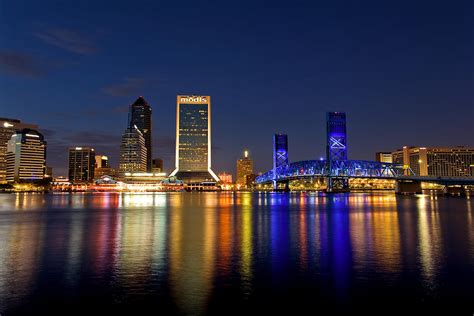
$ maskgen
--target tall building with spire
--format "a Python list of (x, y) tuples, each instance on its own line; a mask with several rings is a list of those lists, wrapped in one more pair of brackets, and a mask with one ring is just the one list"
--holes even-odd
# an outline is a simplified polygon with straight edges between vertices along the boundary
[(237, 165), (236, 167), (237, 171), (236, 173), (237, 177), (236, 183), (242, 185), (247, 185), (247, 176), (249, 176), (254, 173), (253, 172), (253, 160), (249, 157), (249, 153), (246, 149), (244, 152), (244, 157), (241, 157), (243, 158), (237, 160)]
[(145, 142), (146, 154), (146, 171), (151, 172), (152, 166), (152, 136), (151, 138), (152, 130), (152, 111), (150, 106), (146, 100), (141, 96), (130, 106), (129, 119), (129, 128), (136, 126), (141, 133), (143, 137)]
[(219, 177), (211, 170), (211, 103), (210, 96), (178, 95), (177, 100), (176, 147), (176, 169), (170, 174), (188, 183), (196, 183), (210, 181), (219, 181)]

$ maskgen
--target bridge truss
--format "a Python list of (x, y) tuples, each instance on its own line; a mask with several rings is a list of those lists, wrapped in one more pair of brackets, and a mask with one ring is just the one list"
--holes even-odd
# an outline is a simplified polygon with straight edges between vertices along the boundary
[[(261, 175), (256, 178), (256, 184), (262, 184), (277, 181), (281, 181), (292, 180), (300, 178), (316, 177), (327, 178), (368, 178), (393, 179), (404, 176), (405, 168), (400, 164), (385, 163), (372, 161), (354, 160), (333, 160), (329, 165), (325, 159), (319, 160), (309, 160), (290, 163), (269, 171)], [(410, 168), (410, 174), (413, 174)]]

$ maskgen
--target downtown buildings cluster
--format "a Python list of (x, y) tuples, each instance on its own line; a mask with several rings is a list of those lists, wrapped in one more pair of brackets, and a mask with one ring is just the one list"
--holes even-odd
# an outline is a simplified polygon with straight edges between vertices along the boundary
[[(232, 174), (224, 172), (217, 174), (212, 169), (211, 150), (212, 146), (211, 123), (211, 96), (178, 95), (176, 101), (176, 133), (175, 168), (170, 174), (166, 174), (161, 157), (153, 157), (152, 127), (152, 109), (149, 103), (141, 96), (130, 105), (126, 124), (120, 143), (118, 168), (111, 166), (108, 153), (96, 153), (93, 144), (73, 144), (68, 150), (68, 177), (52, 179), (52, 169), (46, 166), (47, 142), (36, 124), (26, 124), (16, 119), (0, 118), (0, 183), (14, 184), (29, 183), (43, 184), (48, 178), (57, 187), (68, 189), (72, 187), (85, 188), (96, 185), (108, 187), (116, 187), (125, 183), (142, 189), (159, 190), (174, 188), (194, 190), (237, 189), (252, 189), (257, 176), (254, 172), (254, 165), (247, 149), (236, 163), (236, 178), (234, 183)], [(380, 162), (402, 164), (405, 168), (421, 176), (474, 176), (474, 148), (459, 147), (435, 148), (405, 146), (401, 149), (390, 152), (378, 152), (375, 159)], [(328, 121), (331, 125), (332, 135), (328, 142), (332, 144), (327, 158), (329, 162), (347, 159), (345, 131), (345, 112), (331, 112)], [(273, 170), (281, 166), (289, 164), (288, 153), (288, 135), (276, 133), (273, 137)], [(343, 133), (344, 137), (335, 137)]]

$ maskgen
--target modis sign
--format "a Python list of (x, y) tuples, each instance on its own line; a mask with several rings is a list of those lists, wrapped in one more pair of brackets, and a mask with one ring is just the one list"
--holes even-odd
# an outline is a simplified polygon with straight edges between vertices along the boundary
[(208, 104), (210, 97), (208, 96), (178, 96), (179, 103), (184, 104)]

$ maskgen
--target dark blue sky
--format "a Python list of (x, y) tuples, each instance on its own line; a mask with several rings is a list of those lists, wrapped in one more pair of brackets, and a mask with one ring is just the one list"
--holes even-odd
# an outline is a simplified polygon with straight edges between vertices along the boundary
[(272, 133), (280, 132), (289, 134), (290, 160), (315, 159), (325, 154), (325, 111), (347, 111), (349, 158), (354, 159), (373, 159), (375, 152), (395, 149), (405, 145), (474, 145), (474, 5), (472, 1), (279, 1), (216, 1), (212, 2), (196, 1), (4, 1), (0, 2), (0, 115), (39, 124), (48, 140), (48, 163), (55, 168), (55, 175), (66, 174), (67, 146), (92, 145), (101, 153), (110, 155), (116, 165), (121, 134), (126, 126), (127, 106), (142, 94), (153, 107), (154, 157), (164, 157), (167, 170), (173, 167), (175, 139), (175, 103), (177, 94), (212, 95), (213, 163), (215, 171), (235, 171), (235, 161), (247, 147), (255, 159), (256, 171), (265, 171), (271, 167)]

